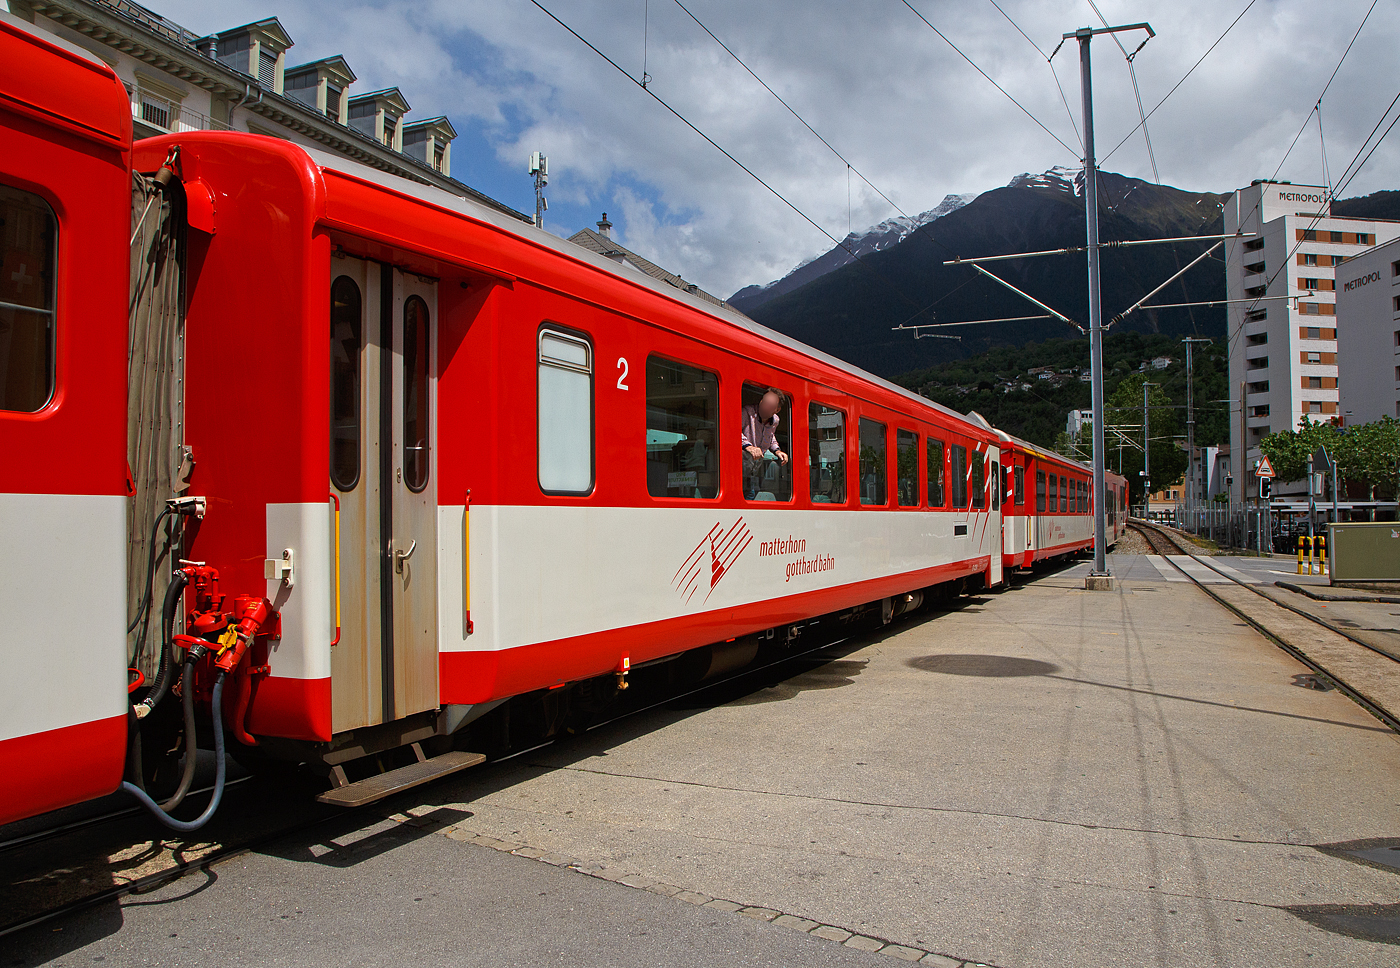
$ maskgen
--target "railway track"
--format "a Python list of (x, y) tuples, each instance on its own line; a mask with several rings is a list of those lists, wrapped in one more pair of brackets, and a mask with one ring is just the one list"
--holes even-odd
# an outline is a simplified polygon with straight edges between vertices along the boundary
[[(1351, 632), (1285, 600), (1262, 587), (1245, 582), (1217, 567), (1171, 532), (1157, 525), (1135, 520), (1127, 526), (1142, 536), (1156, 555), (1160, 555), (1197, 588), (1313, 670), (1320, 688), (1336, 688), (1393, 730), (1400, 732), (1400, 648), (1392, 649), (1364, 640)], [(1182, 565), (1180, 558), (1188, 558), (1226, 581), (1209, 585)]]

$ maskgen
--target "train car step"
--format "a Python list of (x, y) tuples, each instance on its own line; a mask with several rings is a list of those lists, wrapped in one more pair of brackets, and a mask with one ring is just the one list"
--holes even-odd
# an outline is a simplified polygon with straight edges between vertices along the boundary
[[(316, 797), (319, 802), (344, 807), (357, 807), (485, 762), (484, 754), (462, 751), (453, 751), (426, 759), (417, 744), (413, 744), (420, 761), (354, 782), (345, 782)], [(343, 773), (339, 773), (338, 778), (343, 780)]]

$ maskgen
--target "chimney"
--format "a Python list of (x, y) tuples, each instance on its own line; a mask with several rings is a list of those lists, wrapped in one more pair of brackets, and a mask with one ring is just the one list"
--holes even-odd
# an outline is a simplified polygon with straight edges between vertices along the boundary
[(610, 238), (610, 231), (612, 224), (608, 219), (605, 211), (602, 216), (602, 220), (596, 223), (599, 232), (603, 237)]

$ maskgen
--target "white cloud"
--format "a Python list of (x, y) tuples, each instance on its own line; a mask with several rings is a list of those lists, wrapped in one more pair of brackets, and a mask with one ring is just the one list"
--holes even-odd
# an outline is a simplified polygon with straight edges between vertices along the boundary
[[(502, 171), (524, 184), (522, 159), (538, 147), (551, 156), (551, 219), (562, 232), (589, 225), (608, 209), (625, 243), (719, 295), (773, 278), (831, 245), (824, 237), (526, 0), (324, 3), (168, 0), (158, 10), (198, 31), (212, 31), (276, 14), (298, 42), (296, 61), (342, 52), (361, 78), (358, 91), (399, 84), (419, 115), (448, 113), (460, 129), (481, 125), (496, 158), (455, 160), (459, 173)], [(748, 0), (686, 0), (687, 5), (884, 192), (911, 214), (935, 206), (945, 195), (994, 188), (1018, 173), (1077, 163), (1077, 141), (1050, 67), (991, 4), (972, 0), (912, 0), (917, 8), (1075, 151), (1067, 151), (1034, 125), (898, 0), (755, 3)], [(1273, 174), (1369, 5), (1369, 0), (1260, 0), (1149, 123), (1161, 179), (1180, 188), (1225, 191)], [(646, 62), (651, 88), (838, 238), (848, 226), (848, 173), (844, 166), (669, 0), (541, 1), (634, 76), (642, 71), (644, 4), (648, 13)], [(1393, 74), (1381, 72), (1400, 40), (1400, 7), (1379, 3), (1321, 106), (1331, 172), (1338, 178), (1395, 92)], [(1158, 34), (1134, 61), (1145, 105), (1155, 106), (1248, 2), (1103, 0), (1099, 6), (1114, 24), (1149, 20)], [(1150, 179), (1151, 170), (1140, 133), (1109, 154), (1137, 122), (1137, 107), (1122, 56), (1109, 37), (1093, 41), (1097, 144), (1108, 169)], [(1098, 21), (1084, 1), (1002, 0), (1002, 6), (1047, 54), (1066, 31)], [(1345, 193), (1359, 194), (1400, 185), (1400, 135), (1392, 134)], [(1322, 178), (1321, 147), (1314, 118), (1278, 176), (1301, 182)], [(873, 191), (851, 178), (849, 221), (857, 229), (895, 214)], [(1076, 122), (1079, 114), (1078, 51), (1071, 40), (1054, 61)]]

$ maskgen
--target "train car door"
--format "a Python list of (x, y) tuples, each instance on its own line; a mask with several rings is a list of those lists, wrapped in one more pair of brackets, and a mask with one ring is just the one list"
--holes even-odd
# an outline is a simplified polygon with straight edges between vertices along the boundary
[(989, 446), (987, 451), (988, 469), (988, 487), (990, 498), (988, 532), (992, 539), (991, 546), (989, 582), (990, 586), (998, 586), (1003, 580), (1003, 563), (1002, 552), (1004, 545), (1002, 502), (1003, 494), (1000, 452), (996, 447)]
[(341, 640), (332, 651), (332, 727), (335, 732), (390, 721), (438, 706), (435, 458), (437, 319), (436, 282), (373, 262), (342, 256), (331, 259), (331, 486), (339, 501)]

